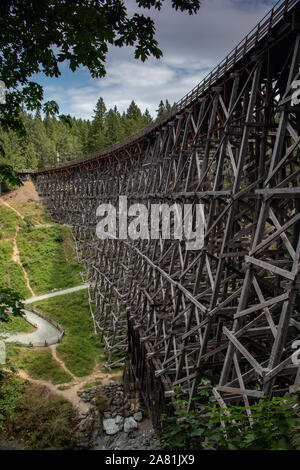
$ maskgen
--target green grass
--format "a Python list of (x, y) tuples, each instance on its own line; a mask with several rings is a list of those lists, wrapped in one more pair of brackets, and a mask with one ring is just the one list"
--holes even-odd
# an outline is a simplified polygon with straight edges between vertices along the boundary
[(89, 389), (102, 384), (102, 380), (100, 379), (94, 381), (83, 385), (80, 389), (81, 390)]
[[(13, 238), (15, 234), (16, 225), (22, 220), (11, 211), (5, 208), (5, 213), (2, 211), (2, 224), (5, 218), (6, 223), (4, 231), (5, 231), (4, 237), (1, 228), (0, 235), (0, 271), (1, 275), (0, 282), (0, 287), (10, 287), (25, 297), (25, 298), (30, 296), (30, 292), (27, 288), (26, 283), (22, 269), (17, 263), (11, 260), (13, 251)], [(2, 208), (0, 207), (0, 213)], [(4, 213), (5, 217), (3, 217)]]
[(11, 315), (10, 318), (11, 320), (8, 322), (0, 322), (0, 335), (1, 337), (1, 333), (16, 333), (20, 332), (29, 333), (35, 331), (35, 328), (30, 324), (20, 317), (15, 317)]
[(9, 377), (3, 376), (0, 380), (0, 439), (11, 440), (9, 439), (22, 441), (27, 449), (73, 449), (75, 444), (74, 437), (76, 425), (76, 416), (71, 404), (66, 400), (53, 394), (45, 387), (36, 384), (26, 383), (13, 375)]
[(10, 201), (9, 204), (21, 213), (25, 217), (29, 219), (32, 225), (41, 224), (49, 224), (53, 222), (49, 216), (45, 213), (44, 209), (40, 203), (36, 201), (21, 202), (19, 201)]
[[(0, 263), (1, 275), (0, 286), (8, 287), (7, 260), (9, 264), (9, 275), (11, 287), (20, 292), (25, 298), (30, 296), (25, 281), (21, 267), (17, 264), (11, 261), (12, 249), (12, 240), (15, 234), (16, 224), (20, 227), (17, 238), (21, 261), (29, 277), (31, 287), (37, 295), (51, 292), (52, 290), (72, 287), (82, 283), (79, 273), (81, 268), (77, 261), (73, 240), (70, 229), (56, 224), (51, 227), (37, 228), (32, 226), (37, 223), (46, 224), (51, 222), (40, 204), (33, 201), (25, 203), (10, 200), (10, 204), (26, 217), (24, 222), (14, 212), (6, 208), (2, 209), (2, 226), (4, 235), (0, 241)], [(57, 349), (57, 354), (65, 363), (67, 368), (76, 376), (83, 377), (93, 372), (96, 363), (101, 364), (105, 361), (102, 348), (99, 343), (99, 338), (95, 336), (93, 323), (90, 314), (87, 291), (79, 291), (71, 294), (55, 297), (34, 304), (39, 310), (55, 320), (64, 328), (65, 334)], [(29, 349), (11, 344), (7, 346), (8, 358), (13, 367), (24, 369), (32, 378), (48, 380), (54, 384), (67, 383), (72, 379), (53, 358), (49, 350)], [(18, 329), (22, 325), (16, 324), (10, 327)]]
[(11, 239), (14, 237), (17, 225), (23, 225), (24, 223), (23, 221), (15, 212), (8, 208), (3, 206), (0, 206), (0, 240), (4, 240)]
[(49, 316), (60, 324), (64, 328), (65, 332), (62, 342), (57, 348), (57, 352), (59, 356), (64, 362), (68, 369), (75, 375), (79, 377), (83, 377), (89, 375), (93, 371), (96, 361), (99, 363), (103, 362), (103, 349), (99, 343), (99, 338), (95, 336), (93, 324), (90, 314), (87, 291), (80, 291), (47, 299), (33, 304), (39, 310)]
[(32, 378), (48, 381), (55, 385), (70, 382), (72, 379), (70, 375), (65, 372), (57, 362), (53, 359), (50, 349), (44, 349), (42, 350), (25, 348), (10, 344), (6, 345), (7, 360), (9, 365), (13, 365), (17, 369), (21, 369), (28, 373)]
[[(4, 288), (9, 287), (13, 289), (20, 294), (25, 298), (31, 297), (31, 295), (27, 288), (26, 283), (22, 269), (17, 263), (10, 260), (7, 262), (0, 259), (0, 273), (1, 271), (0, 287)], [(1, 250), (1, 244), (0, 247)]]
[(21, 261), (28, 274), (30, 281), (30, 285), (36, 294), (44, 294), (50, 292), (54, 289), (62, 289), (72, 287), (82, 283), (79, 273), (81, 268), (77, 261), (75, 253), (73, 240), (69, 228), (56, 225), (48, 228), (37, 228), (29, 227), (19, 231), (17, 240)]

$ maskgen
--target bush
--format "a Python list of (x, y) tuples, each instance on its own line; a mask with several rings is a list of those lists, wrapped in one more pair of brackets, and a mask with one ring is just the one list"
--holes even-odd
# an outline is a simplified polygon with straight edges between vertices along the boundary
[[(50, 393), (47, 388), (37, 385), (28, 383), (23, 386), (23, 393), (18, 395), (18, 398), (9, 405), (7, 393), (5, 396), (6, 408), (4, 411), (4, 425), (2, 429), (0, 427), (0, 438), (23, 440), (29, 448), (36, 449), (54, 448), (65, 449), (71, 449), (75, 447), (74, 438), (74, 433), (76, 425), (75, 414), (71, 404), (65, 400)], [(3, 402), (1, 409), (3, 411)]]
[(194, 399), (195, 405), (194, 409), (187, 411), (188, 402), (184, 397), (186, 392), (177, 388), (176, 393), (174, 416), (168, 417), (162, 414), (162, 429), (160, 433), (160, 447), (166, 449), (202, 450), (208, 449), (221, 450), (300, 450), (300, 420), (299, 411), (295, 411), (296, 400), (283, 397), (277, 397), (270, 401), (266, 400), (248, 407), (240, 406), (235, 406), (224, 409), (212, 404), (215, 400), (210, 396), (205, 405), (203, 397), (211, 394), (208, 386), (203, 388), (200, 394)]

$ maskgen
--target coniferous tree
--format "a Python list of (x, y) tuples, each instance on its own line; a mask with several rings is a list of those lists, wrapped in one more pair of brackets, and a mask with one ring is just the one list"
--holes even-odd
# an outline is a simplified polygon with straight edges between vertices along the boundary
[(143, 122), (145, 126), (146, 126), (152, 123), (153, 121), (152, 116), (150, 114), (148, 109), (146, 107), (146, 109), (142, 117), (143, 118)]
[(89, 143), (88, 147), (90, 152), (93, 152), (99, 150), (105, 146), (104, 132), (104, 128), (106, 115), (106, 107), (104, 101), (102, 97), (100, 97), (97, 102), (94, 112), (93, 120), (91, 126), (89, 138)]
[(105, 143), (107, 147), (111, 146), (120, 141), (124, 139), (124, 132), (122, 124), (121, 117), (116, 107), (114, 109), (110, 109), (107, 114), (105, 124), (104, 135), (105, 139)]

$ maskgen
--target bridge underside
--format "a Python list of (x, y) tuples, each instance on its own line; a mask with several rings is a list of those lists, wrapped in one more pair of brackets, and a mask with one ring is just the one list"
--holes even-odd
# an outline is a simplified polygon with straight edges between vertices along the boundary
[[(214, 393), (222, 407), (231, 402), (248, 404), (263, 396), (281, 395), (300, 382), (300, 369), (293, 359), (294, 343), (300, 336), (299, 262), (300, 250), (300, 188), (300, 107), (291, 101), (293, 82), (299, 78), (300, 34), (296, 31), (300, 16), (294, 12), (249, 53), (239, 60), (231, 70), (221, 76), (201, 95), (180, 112), (171, 116), (121, 154), (99, 159), (96, 166), (89, 164), (38, 172), (31, 176), (56, 221), (73, 225), (78, 249), (85, 266), (86, 276), (91, 285), (90, 301), (94, 322), (106, 345), (110, 366), (119, 365), (124, 359), (121, 353), (127, 352), (135, 375), (154, 416), (158, 417), (164, 399), (172, 398), (175, 386), (180, 385), (192, 399), (202, 378), (209, 378), (214, 386)], [(186, 250), (185, 240), (99, 239), (96, 235), (96, 208), (103, 203), (118, 205), (120, 195), (128, 197), (128, 204), (142, 203), (150, 210), (151, 204), (192, 204), (195, 223), (197, 204), (203, 204), (205, 219), (204, 247), (196, 250)]]

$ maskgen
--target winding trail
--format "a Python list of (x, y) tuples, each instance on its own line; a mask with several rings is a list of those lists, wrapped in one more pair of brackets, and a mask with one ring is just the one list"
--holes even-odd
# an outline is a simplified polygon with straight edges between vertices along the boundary
[[(53, 358), (67, 374), (71, 377), (72, 381), (64, 384), (55, 385), (48, 381), (39, 379), (35, 379), (23, 370), (19, 369), (17, 373), (21, 378), (35, 384), (42, 385), (55, 394), (62, 397), (71, 402), (74, 407), (82, 414), (86, 414), (90, 410), (90, 405), (81, 400), (77, 393), (81, 389), (86, 385), (100, 380), (102, 385), (106, 385), (115, 379), (121, 379), (122, 374), (120, 371), (113, 373), (106, 373), (101, 370), (99, 364), (96, 364), (92, 373), (84, 377), (77, 377), (68, 369), (63, 360), (58, 357), (56, 350), (57, 344), (53, 344), (50, 348)], [(59, 335), (60, 331), (47, 321), (32, 312), (25, 310), (25, 318), (36, 327), (36, 331), (29, 333), (19, 333), (6, 335), (5, 341), (25, 344), (41, 342), (40, 343), (50, 342)], [(21, 262), (20, 255), (17, 244), (17, 236), (20, 227), (17, 224), (15, 234), (13, 240), (13, 246), (12, 261), (18, 263), (22, 269), (28, 290), (30, 291), (32, 297), (24, 301), (25, 304), (30, 304), (37, 301), (86, 289), (90, 286), (88, 283), (38, 296), (36, 296), (30, 285), (29, 277)], [(0, 198), (0, 203), (16, 213), (24, 221), (24, 216), (1, 197)], [(26, 190), (32, 199), (32, 192), (31, 183), (27, 182)], [(51, 226), (54, 224), (37, 224), (36, 226), (41, 228)], [(15, 191), (17, 195), (22, 191), (22, 187)], [(61, 391), (60, 388), (66, 388)]]
[(19, 226), (17, 224), (16, 229), (16, 231), (13, 240), (13, 246), (12, 261), (16, 262), (21, 267), (26, 283), (27, 288), (30, 292), (32, 296), (35, 296), (35, 294), (32, 288), (31, 289), (29, 278), (27, 273), (24, 267), (21, 262), (20, 257), (20, 255), (17, 244), (17, 235), (19, 230)]
[(9, 335), (5, 340), (7, 342), (15, 342), (27, 345), (30, 345), (30, 343), (35, 347), (38, 343), (41, 347), (46, 344), (50, 344), (54, 341), (59, 343), (60, 332), (57, 328), (47, 321), (36, 314), (32, 312), (25, 310), (24, 320), (27, 321), (37, 329), (31, 333), (17, 333)]
[(24, 216), (16, 209), (13, 207), (1, 197), (0, 198), (0, 204), (4, 205), (5, 206), (16, 213), (22, 220), (24, 220)]

